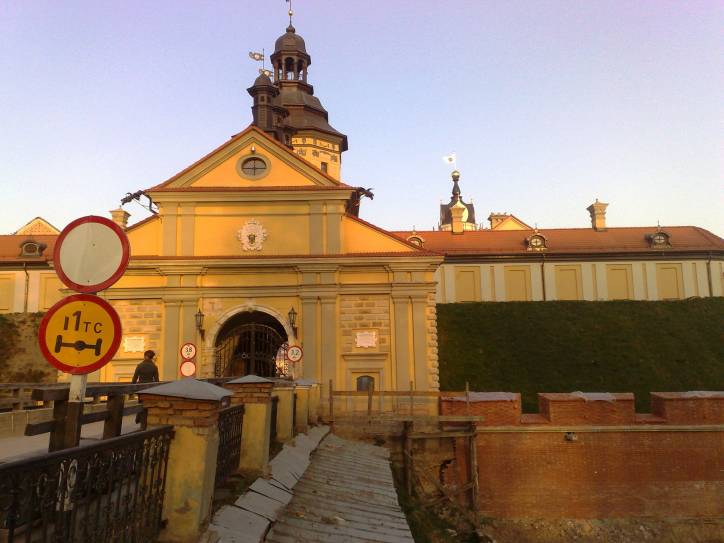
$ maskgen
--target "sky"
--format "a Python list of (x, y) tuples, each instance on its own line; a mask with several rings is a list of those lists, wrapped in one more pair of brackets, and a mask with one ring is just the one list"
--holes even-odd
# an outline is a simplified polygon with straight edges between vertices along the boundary
[[(474, 202), (479, 223), (492, 212), (508, 212), (539, 228), (591, 226), (586, 208), (596, 198), (608, 203), (608, 226), (699, 225), (724, 237), (724, 2), (685, 1), (409, 0), (294, 0), (294, 24), (312, 58), (309, 77), (335, 128), (349, 136), (349, 150), (343, 155), (342, 178), (347, 184), (374, 188), (374, 201), (364, 200), (360, 216), (384, 228), (429, 230), (438, 224), (438, 204), (451, 198), (450, 168), (441, 157), (455, 151), (463, 198)], [(74, 1), (4, 0), (0, 8), (0, 234), (11, 233), (37, 215), (60, 228), (83, 214), (108, 215), (125, 194), (161, 183), (245, 128), (251, 121), (251, 99), (246, 92), (259, 68), (247, 52), (271, 48), (288, 23), (284, 0), (185, 1), (177, 0)], [(126, 204), (133, 223), (148, 215), (137, 203)]]

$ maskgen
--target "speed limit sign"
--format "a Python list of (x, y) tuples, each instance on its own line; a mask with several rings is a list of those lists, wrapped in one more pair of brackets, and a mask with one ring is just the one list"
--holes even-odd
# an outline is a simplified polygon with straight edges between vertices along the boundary
[(195, 358), (197, 352), (197, 348), (194, 344), (189, 342), (184, 344), (181, 348), (180, 353), (184, 360), (190, 360)]
[(301, 347), (297, 345), (292, 345), (287, 349), (286, 358), (291, 362), (298, 362), (302, 359), (303, 355), (303, 351)]

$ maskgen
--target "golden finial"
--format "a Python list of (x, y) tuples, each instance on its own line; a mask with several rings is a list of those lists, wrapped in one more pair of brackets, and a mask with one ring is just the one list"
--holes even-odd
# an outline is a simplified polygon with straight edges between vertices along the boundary
[(292, 0), (286, 0), (289, 5), (288, 16), (289, 14), (289, 25), (292, 26), (293, 9), (292, 8)]

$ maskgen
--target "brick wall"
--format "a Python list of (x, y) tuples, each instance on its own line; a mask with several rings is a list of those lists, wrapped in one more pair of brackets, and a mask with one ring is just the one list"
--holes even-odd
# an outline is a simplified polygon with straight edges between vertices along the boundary
[(690, 421), (695, 420), (702, 424), (724, 424), (724, 392), (664, 392), (664, 393), (651, 393), (652, 407), (652, 414), (663, 419), (669, 424), (686, 424)]
[[(476, 436), (480, 490), (479, 509), (486, 516), (506, 518), (605, 518), (646, 516), (659, 517), (716, 517), (724, 515), (724, 429), (710, 426), (724, 424), (724, 392), (699, 393), (652, 393), (653, 414), (649, 415), (634, 414), (633, 394), (539, 394), (541, 413), (534, 415), (521, 415), (519, 395), (506, 393), (471, 393), (469, 409), (463, 397), (441, 397), (441, 415), (476, 415), (485, 417)], [(455, 465), (445, 471), (445, 484), (466, 482), (468, 458), (464, 440), (458, 440), (455, 452)], [(666, 428), (678, 424), (680, 428)]]
[(361, 350), (355, 347), (355, 330), (378, 330), (378, 345), (376, 349), (370, 347), (365, 351), (390, 353), (390, 298), (385, 295), (342, 295), (340, 299), (340, 325), (342, 337), (341, 344), (341, 352), (348, 353)]
[(214, 427), (218, 424), (219, 408), (224, 406), (229, 402), (208, 401), (173, 398), (166, 396), (158, 396), (150, 394), (144, 394), (139, 396), (142, 403), (148, 410), (148, 417), (147, 422), (149, 426), (169, 424), (179, 427), (188, 427), (193, 428), (195, 433), (204, 434), (210, 427)]
[[(150, 349), (160, 353), (162, 347), (161, 342), (163, 310), (162, 301), (153, 299), (143, 299), (139, 300), (112, 300), (111, 304), (118, 313), (121, 321), (124, 337), (144, 337), (145, 350)], [(142, 359), (142, 352), (125, 352), (123, 342), (117, 354), (117, 358), (135, 358)]]
[(273, 383), (248, 383), (244, 384), (238, 383), (227, 383), (223, 386), (233, 393), (231, 400), (232, 405), (247, 404), (251, 404), (255, 403), (264, 404), (271, 402), (272, 395)]

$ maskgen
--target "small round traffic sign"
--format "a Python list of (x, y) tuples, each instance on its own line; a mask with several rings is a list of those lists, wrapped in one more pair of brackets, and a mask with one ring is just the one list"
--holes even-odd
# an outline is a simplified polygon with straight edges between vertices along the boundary
[(194, 375), (196, 371), (196, 364), (191, 360), (184, 360), (180, 366), (180, 372), (182, 376), (186, 377), (190, 377)]
[(115, 283), (125, 272), (130, 256), (129, 243), (125, 232), (111, 220), (96, 216), (86, 216), (73, 221), (64, 228), (56, 242), (53, 260), (56, 273), (66, 286), (76, 291), (85, 293), (102, 291)]
[(54, 305), (42, 319), (39, 330), (39, 343), (42, 354), (51, 365), (64, 372), (72, 374), (87, 374), (99, 369), (111, 360), (119, 347), (122, 333), (120, 320), (117, 313), (108, 302), (96, 296), (88, 294), (77, 294), (65, 298)]
[(181, 357), (185, 360), (190, 360), (195, 358), (197, 351), (195, 344), (188, 342), (183, 345), (180, 350)]
[(301, 347), (297, 345), (291, 345), (287, 350), (286, 355), (287, 359), (291, 362), (297, 362), (301, 360), (303, 356), (303, 351)]

